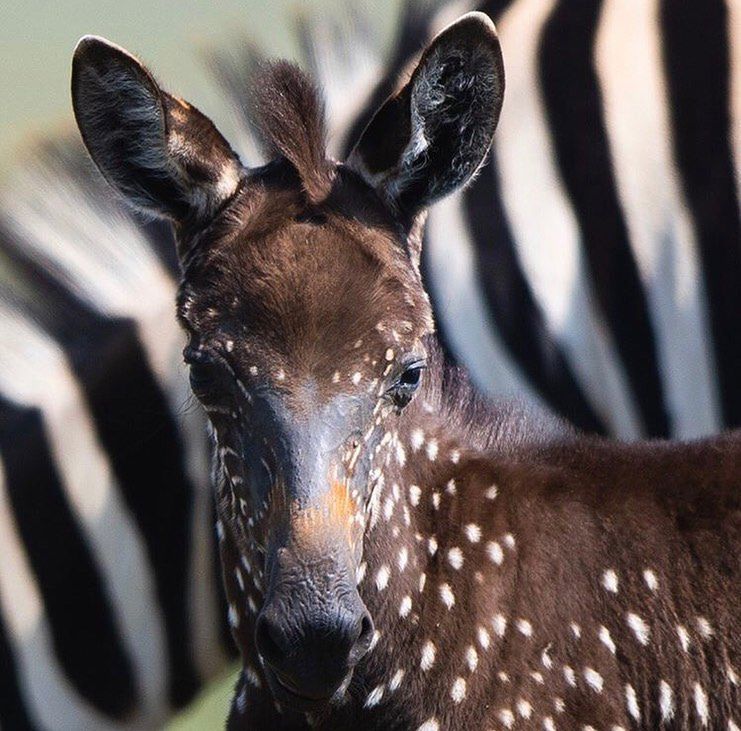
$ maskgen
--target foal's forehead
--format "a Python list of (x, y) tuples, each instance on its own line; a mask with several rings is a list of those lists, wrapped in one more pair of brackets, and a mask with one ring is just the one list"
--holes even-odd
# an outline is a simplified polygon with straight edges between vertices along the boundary
[(427, 299), (399, 232), (370, 199), (351, 195), (346, 184), (324, 205), (307, 206), (298, 190), (261, 188), (248, 192), (229, 215), (231, 223), (210, 245), (205, 255), (195, 258), (184, 279), (180, 304), (181, 317), (205, 344), (216, 341), (226, 345), (235, 356), (278, 356), (309, 368), (335, 372), (349, 358), (355, 362), (360, 354), (365, 371), (391, 348), (396, 356), (415, 347), (421, 337), (432, 328)]

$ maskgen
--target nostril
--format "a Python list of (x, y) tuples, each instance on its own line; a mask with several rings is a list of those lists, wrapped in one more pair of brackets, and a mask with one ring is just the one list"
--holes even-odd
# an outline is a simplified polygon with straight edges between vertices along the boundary
[(366, 610), (362, 616), (359, 625), (359, 630), (357, 638), (351, 650), (349, 658), (350, 665), (356, 664), (368, 651), (370, 647), (375, 629), (370, 615)]
[(255, 632), (255, 639), (258, 651), (265, 661), (272, 665), (280, 662), (284, 655), (281, 645), (282, 634), (278, 628), (268, 618), (263, 615), (258, 619)]

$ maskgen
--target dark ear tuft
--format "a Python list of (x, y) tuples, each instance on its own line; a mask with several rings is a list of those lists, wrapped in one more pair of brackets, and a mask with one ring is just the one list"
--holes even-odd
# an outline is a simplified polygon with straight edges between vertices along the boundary
[(493, 22), (484, 13), (474, 12), (465, 15), (436, 36), (424, 52), (409, 82), (400, 91), (385, 102), (371, 121), (348, 159), (348, 164), (361, 174), (394, 207), (404, 214), (411, 215), (466, 183), (486, 158), (501, 110), (504, 88), (504, 72), (500, 47)]
[(298, 173), (310, 203), (318, 203), (328, 195), (332, 185), (334, 167), (326, 157), (326, 127), (323, 101), (318, 90), (310, 79), (294, 64), (284, 61), (265, 64), (254, 91), (255, 109), (266, 150), (270, 157), (280, 156), (290, 161)]
[(195, 108), (161, 90), (152, 76), (140, 62), (123, 49), (102, 38), (87, 36), (80, 40), (74, 52), (72, 71), (72, 97), (75, 116), (84, 142), (92, 158), (106, 179), (137, 208), (178, 221), (201, 221), (208, 218), (236, 190), (242, 171), (238, 158), (210, 121)]

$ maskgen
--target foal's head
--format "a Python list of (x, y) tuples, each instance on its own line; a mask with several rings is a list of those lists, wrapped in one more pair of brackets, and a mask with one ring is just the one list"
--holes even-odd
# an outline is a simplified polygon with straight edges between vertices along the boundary
[[(349, 681), (353, 669), (369, 648), (375, 625), (357, 590), (356, 572), (362, 558), (369, 500), (388, 457), (390, 424), (413, 397), (425, 365), (425, 339), (434, 325), (419, 275), (418, 262), (424, 208), (466, 182), (486, 157), (501, 106), (503, 74), (498, 42), (491, 22), (482, 14), (469, 14), (440, 34), (424, 52), (408, 83), (382, 106), (344, 164), (326, 158), (321, 104), (311, 83), (293, 66), (282, 63), (267, 68), (254, 101), (273, 162), (257, 169), (245, 168), (209, 120), (192, 106), (164, 92), (136, 59), (102, 39), (83, 38), (75, 54), (72, 85), (75, 112), (85, 143), (103, 175), (137, 207), (173, 220), (183, 272), (177, 312), (188, 337), (185, 358), (190, 365), (192, 389), (210, 416), (217, 444), (218, 512), (227, 540), (246, 567), (260, 566), (262, 597), (255, 621), (248, 619), (245, 596), (235, 596), (233, 624), (250, 629), (275, 698), (298, 707), (328, 700)], [(254, 641), (237, 633), (244, 646)]]

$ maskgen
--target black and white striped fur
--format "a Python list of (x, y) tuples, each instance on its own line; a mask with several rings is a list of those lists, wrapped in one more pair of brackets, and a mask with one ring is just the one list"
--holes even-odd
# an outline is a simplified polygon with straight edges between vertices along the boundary
[[(585, 427), (629, 437), (644, 433), (691, 436), (739, 423), (739, 359), (738, 321), (741, 271), (738, 265), (739, 69), (738, 8), (731, 3), (693, 1), (668, 24), (672, 2), (514, 0), (483, 4), (496, 21), (506, 55), (508, 87), (492, 165), (483, 169), (472, 188), (432, 210), (424, 263), (442, 334), (482, 387), (544, 403)], [(225, 664), (231, 650), (223, 632), (211, 538), (211, 509), (200, 415), (188, 408), (172, 302), (176, 276), (169, 231), (135, 220), (114, 203), (76, 147), (51, 147), (4, 192), (0, 224), (0, 728), (154, 728)], [(432, 33), (462, 10), (462, 4), (411, 4), (385, 69), (362, 30), (321, 24), (306, 42), (313, 73), (325, 83), (337, 148), (375, 103)], [(234, 117), (242, 123), (238, 145), (252, 163), (258, 162), (242, 91), (257, 54), (244, 50), (216, 65)], [(593, 233), (607, 200), (612, 198), (615, 265), (589, 270), (585, 230), (597, 255), (605, 239)], [(570, 140), (601, 161), (585, 188)], [(547, 78), (548, 55), (568, 45), (574, 56), (559, 78)], [(593, 126), (595, 107), (582, 109), (590, 80), (601, 125)], [(708, 138), (690, 125), (695, 120), (722, 132)], [(725, 132), (717, 106), (730, 109)], [(599, 296), (619, 315), (610, 322)]]

